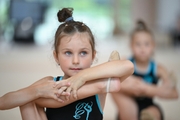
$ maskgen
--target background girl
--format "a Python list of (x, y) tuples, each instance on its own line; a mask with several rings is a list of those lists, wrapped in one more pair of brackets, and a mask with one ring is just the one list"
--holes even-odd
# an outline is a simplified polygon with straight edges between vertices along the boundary
[[(103, 116), (102, 112), (104, 107), (106, 95), (107, 92), (116, 92), (120, 90), (120, 82), (127, 78), (127, 77), (133, 73), (133, 65), (130, 61), (126, 60), (119, 60), (117, 52), (113, 53), (110, 61), (96, 66), (94, 67), (90, 67), (96, 55), (95, 44), (94, 38), (91, 31), (88, 26), (81, 22), (74, 21), (72, 15), (72, 9), (64, 8), (58, 12), (58, 20), (64, 23), (59, 26), (57, 30), (55, 35), (54, 50), (53, 54), (55, 59), (57, 63), (61, 68), (65, 75), (52, 78), (54, 77), (46, 77), (38, 81), (32, 85), (26, 88), (22, 89), (18, 91), (12, 92), (5, 95), (0, 98), (0, 109), (9, 109), (17, 106), (21, 106), (20, 108), (23, 120), (60, 120), (72, 120), (76, 119), (81, 120), (102, 120)], [(21, 98), (13, 99), (18, 96), (21, 96)], [(45, 115), (44, 107), (46, 107), (46, 113)], [(113, 57), (114, 55), (118, 57)], [(58, 81), (56, 83), (53, 81)]]
[[(130, 59), (133, 63), (135, 67), (135, 70), (132, 76), (127, 79), (127, 80), (123, 82), (121, 90), (119, 93), (113, 93), (112, 95), (114, 100), (118, 107), (119, 119), (124, 120), (163, 120), (163, 117), (161, 109), (153, 102), (153, 98), (157, 96), (157, 97), (164, 98), (177, 98), (178, 96), (177, 90), (175, 86), (175, 84), (170, 76), (170, 73), (161, 65), (156, 63), (152, 58), (154, 52), (155, 46), (155, 42), (153, 36), (151, 32), (146, 26), (143, 21), (138, 21), (137, 26), (132, 33), (131, 38), (131, 42), (132, 58)], [(156, 85), (159, 81), (160, 80), (163, 82), (159, 85)]]

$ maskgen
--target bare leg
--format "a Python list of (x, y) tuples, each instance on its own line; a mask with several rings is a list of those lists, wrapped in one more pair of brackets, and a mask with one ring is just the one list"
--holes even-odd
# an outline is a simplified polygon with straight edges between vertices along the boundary
[(28, 103), (22, 106), (20, 106), (20, 110), (22, 118), (22, 120), (47, 120), (46, 114), (45, 113), (44, 108), (38, 106), (33, 102), (29, 103)]
[(140, 120), (161, 120), (161, 116), (160, 112), (158, 108), (154, 106), (151, 106), (147, 108), (142, 111), (140, 117), (141, 115)]
[(129, 96), (121, 93), (113, 93), (112, 96), (118, 108), (118, 112), (120, 120), (138, 120), (138, 109), (136, 104), (133, 99)]

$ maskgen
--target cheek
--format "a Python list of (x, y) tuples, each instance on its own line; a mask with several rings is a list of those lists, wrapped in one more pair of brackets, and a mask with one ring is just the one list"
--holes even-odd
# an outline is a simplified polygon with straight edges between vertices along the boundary
[(67, 57), (59, 56), (58, 59), (61, 66), (65, 66), (69, 64), (70, 60), (70, 59), (65, 58)]
[(149, 52), (149, 56), (152, 56), (154, 52), (154, 50), (152, 48)]
[(138, 47), (133, 47), (133, 49), (132, 49), (134, 54), (138, 54), (140, 52), (140, 48)]
[(88, 57), (90, 58), (85, 58), (81, 60), (81, 64), (86, 68), (90, 67), (92, 65), (93, 61), (92, 57)]
[(149, 46), (147, 50), (147, 51), (149, 54), (153, 53), (154, 50), (152, 46)]

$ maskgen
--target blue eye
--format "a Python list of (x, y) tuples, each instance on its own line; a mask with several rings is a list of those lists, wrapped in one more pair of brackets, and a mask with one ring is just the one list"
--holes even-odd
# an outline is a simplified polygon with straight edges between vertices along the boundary
[(80, 54), (82, 56), (84, 56), (88, 53), (86, 51), (82, 51)]
[(72, 54), (70, 51), (66, 51), (65, 53), (68, 57), (69, 56)]

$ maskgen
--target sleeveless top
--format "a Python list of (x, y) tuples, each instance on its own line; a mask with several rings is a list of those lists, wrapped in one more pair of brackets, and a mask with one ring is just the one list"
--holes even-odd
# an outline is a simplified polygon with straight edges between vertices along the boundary
[(139, 72), (137, 68), (135, 59), (133, 57), (129, 60), (134, 64), (134, 71), (133, 75), (139, 77), (141, 77), (146, 83), (153, 84), (157, 84), (158, 80), (158, 78), (156, 74), (157, 74), (157, 64), (152, 60), (149, 62), (148, 69), (144, 72), (143, 73)]
[[(157, 74), (157, 64), (152, 60), (149, 61), (149, 64), (147, 70), (144, 72), (143, 73), (139, 72), (137, 68), (135, 59), (133, 57), (129, 60), (134, 64), (134, 71), (133, 75), (139, 77), (141, 77), (143, 80), (144, 81), (149, 84), (156, 84), (158, 83), (158, 79), (159, 79), (156, 74)], [(136, 102), (140, 105), (144, 105), (149, 104), (149, 105), (153, 104), (153, 99), (149, 97), (144, 97), (144, 96), (142, 97), (135, 97)]]
[[(103, 118), (103, 113), (101, 108), (100, 103), (98, 96), (99, 95), (95, 95), (84, 99), (79, 100), (72, 103), (63, 107), (57, 108), (46, 108), (46, 113), (48, 120), (102, 120)], [(62, 80), (63, 77), (59, 77), (61, 76), (54, 78), (55, 82), (56, 81)]]

